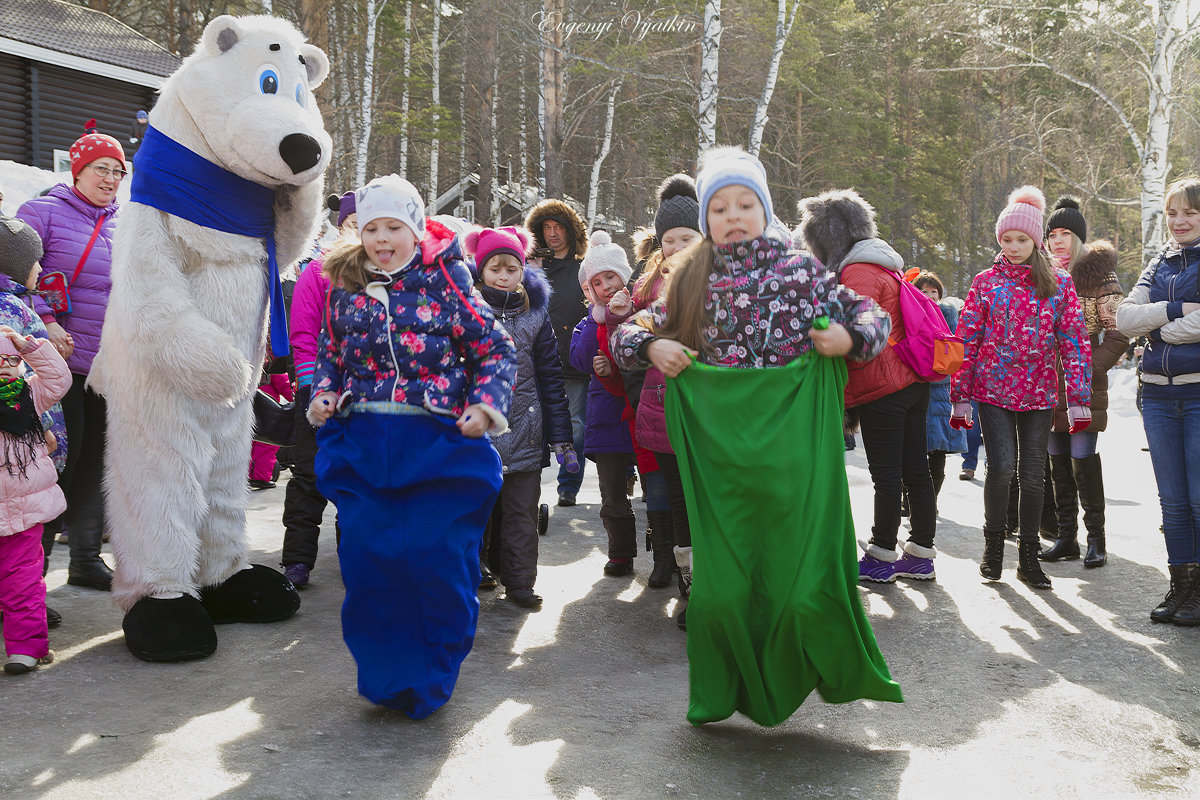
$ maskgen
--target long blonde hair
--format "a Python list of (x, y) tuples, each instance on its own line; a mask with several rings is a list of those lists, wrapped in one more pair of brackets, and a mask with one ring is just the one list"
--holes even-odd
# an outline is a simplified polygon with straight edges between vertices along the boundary
[(660, 278), (664, 278), (666, 273), (663, 266), (664, 257), (654, 229), (650, 227), (643, 227), (634, 232), (632, 237), (634, 248), (635, 261), (642, 263), (641, 273), (634, 287), (632, 300), (637, 307), (644, 307), (657, 298), (654, 293), (654, 288)]
[(705, 330), (713, 323), (706, 307), (709, 287), (708, 281), (715, 259), (715, 247), (711, 239), (706, 236), (664, 261), (662, 266), (671, 272), (665, 286), (664, 299), (668, 314), (667, 322), (662, 328), (654, 331), (657, 335), (675, 340), (710, 357), (713, 352), (711, 344), (705, 336)]
[(323, 266), (323, 272), (330, 282), (350, 292), (360, 292), (371, 280), (369, 268), (370, 260), (361, 242), (350, 240), (339, 240), (326, 256)]
[(1036, 296), (1040, 299), (1049, 299), (1058, 293), (1058, 282), (1054, 272), (1054, 267), (1046, 251), (1035, 243), (1027, 262), (1034, 280)]

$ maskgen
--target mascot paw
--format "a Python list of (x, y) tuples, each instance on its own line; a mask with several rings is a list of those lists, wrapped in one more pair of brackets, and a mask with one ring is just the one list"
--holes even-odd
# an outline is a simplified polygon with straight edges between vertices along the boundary
[(221, 584), (201, 589), (201, 602), (215, 624), (246, 622), (252, 623), (280, 621), (293, 615), (300, 605), (300, 597), (294, 586), (282, 573), (262, 565), (253, 565), (247, 569), (239, 571)]
[(190, 595), (166, 599), (143, 597), (126, 613), (122, 625), (127, 646), (133, 655), (142, 660), (153, 662), (171, 662), (197, 659), (209, 656), (217, 649), (217, 639), (212, 620), (199, 601)]

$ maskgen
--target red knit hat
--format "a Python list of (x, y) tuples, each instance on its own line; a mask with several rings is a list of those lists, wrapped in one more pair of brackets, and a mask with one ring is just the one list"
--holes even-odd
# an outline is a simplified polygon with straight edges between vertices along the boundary
[(69, 154), (71, 162), (71, 172), (73, 179), (77, 178), (78, 174), (85, 166), (102, 157), (111, 157), (121, 162), (122, 168), (128, 169), (124, 153), (120, 143), (114, 138), (106, 134), (92, 133), (81, 137), (70, 147)]

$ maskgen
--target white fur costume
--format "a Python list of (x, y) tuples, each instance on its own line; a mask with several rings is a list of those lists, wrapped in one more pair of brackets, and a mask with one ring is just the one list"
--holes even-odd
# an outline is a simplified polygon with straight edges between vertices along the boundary
[[(115, 601), (126, 612), (144, 597), (199, 596), (199, 590), (220, 584), (248, 566), (245, 526), (248, 463), (253, 420), (251, 405), (265, 351), (267, 294), (265, 241), (202, 227), (146, 205), (130, 202), (122, 208), (113, 248), (112, 291), (91, 383), (107, 400), (106, 512), (117, 562), (113, 591)], [(262, 16), (239, 18), (220, 16), (208, 25), (196, 50), (166, 82), (149, 121), (154, 128), (231, 173), (275, 189), (277, 261), (281, 269), (299, 258), (312, 240), (323, 205), (322, 176), (333, 149), (312, 93), (328, 74), (328, 59), (285, 20)], [(320, 148), (316, 163), (296, 173), (281, 154), (281, 141), (292, 133), (310, 137)]]

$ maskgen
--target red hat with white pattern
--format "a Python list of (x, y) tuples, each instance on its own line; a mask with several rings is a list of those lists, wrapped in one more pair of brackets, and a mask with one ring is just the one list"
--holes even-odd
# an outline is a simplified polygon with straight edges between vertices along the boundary
[(111, 157), (121, 162), (122, 168), (128, 169), (124, 153), (120, 143), (114, 138), (106, 134), (90, 133), (78, 139), (70, 148), (69, 155), (71, 162), (71, 173), (73, 178), (77, 178), (78, 174), (85, 166), (102, 157)]

